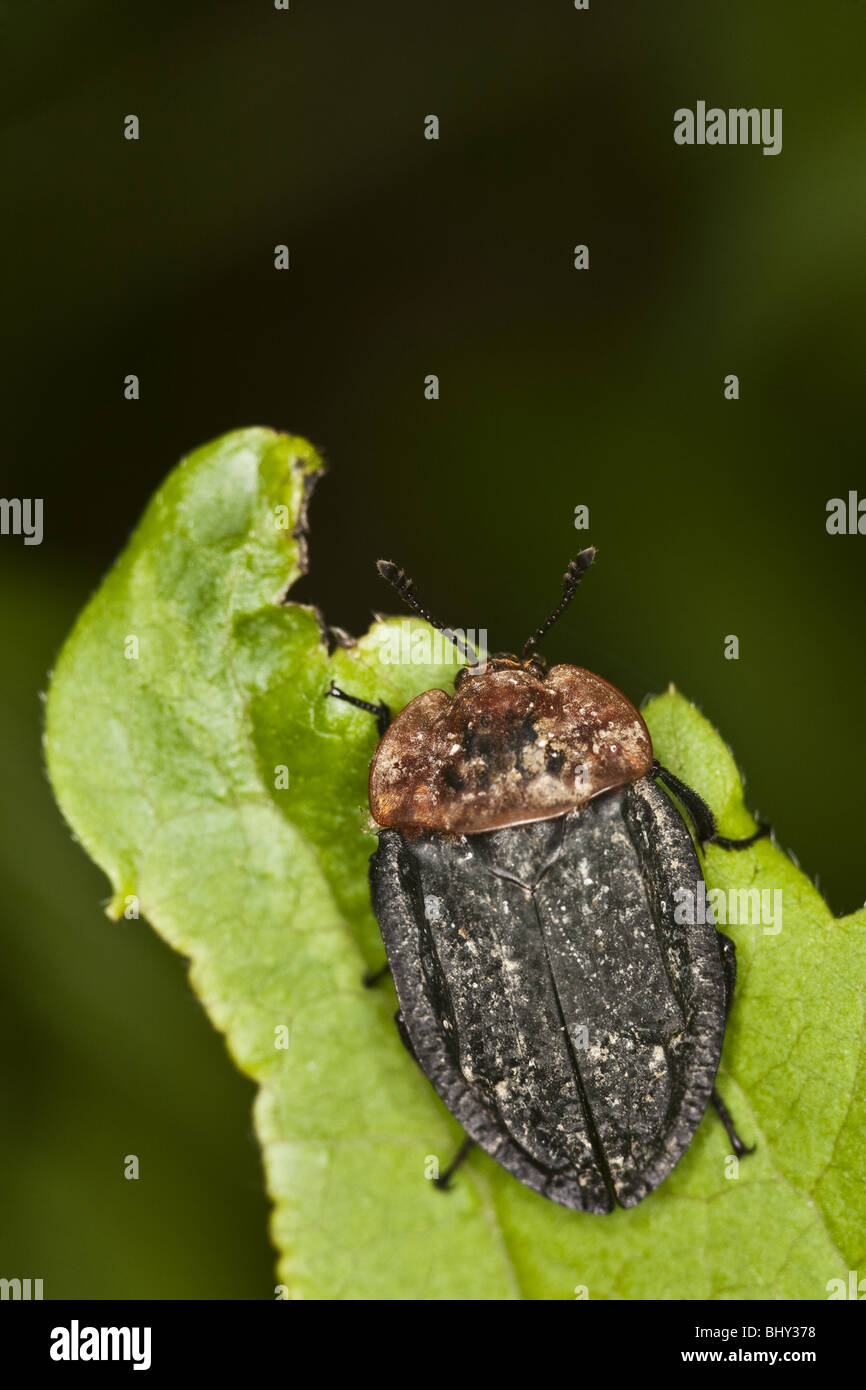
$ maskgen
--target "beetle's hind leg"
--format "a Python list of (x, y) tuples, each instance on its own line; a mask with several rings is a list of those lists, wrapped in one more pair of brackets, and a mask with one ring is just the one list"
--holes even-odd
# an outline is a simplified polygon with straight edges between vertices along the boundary
[(727, 850), (743, 850), (771, 833), (771, 825), (762, 823), (757, 831), (750, 836), (738, 839), (718, 835), (715, 817), (711, 809), (699, 794), (656, 761), (649, 775), (657, 778), (678, 798), (688, 812), (701, 845), (712, 844)]
[(467, 1136), (463, 1142), (452, 1160), (441, 1175), (433, 1180), (436, 1187), (440, 1190), (445, 1191), (449, 1190), (451, 1181), (455, 1173), (462, 1164), (476, 1143), (471, 1137)]
[[(737, 970), (735, 943), (723, 933), (717, 932), (725, 984), (725, 1010), (726, 1020), (730, 1013), (733, 1001)], [(711, 1094), (712, 1102), (724, 1126), (736, 1156), (740, 1157), (754, 1152), (754, 1146), (747, 1146), (738, 1133), (726, 1105), (715, 1086)]]
[(335, 698), (341, 699), (355, 707), (364, 710), (375, 717), (380, 738), (384, 734), (391, 722), (391, 712), (389, 706), (383, 702), (373, 703), (352, 695), (343, 691), (332, 682), (325, 695)]
[[(439, 1190), (446, 1191), (450, 1189), (451, 1180), (458, 1169), (462, 1164), (476, 1142), (467, 1135), (457, 1152), (442, 1174), (433, 1180), (434, 1184)], [(398, 1009), (394, 1017), (402, 1042), (416, 1064), (420, 1064), (403, 1017), (402, 1011)]]
[(384, 977), (390, 973), (390, 964), (386, 961), (384, 965), (375, 971), (366, 971), (362, 977), (362, 982), (365, 988), (374, 988)]
[(754, 1152), (754, 1146), (747, 1146), (739, 1135), (725, 1103), (714, 1086), (711, 1095), (712, 1102), (724, 1126), (736, 1156), (741, 1157)]
[(737, 973), (736, 949), (733, 940), (717, 930), (718, 940), (725, 985), (725, 1010), (726, 1020), (730, 1013), (732, 1006)]

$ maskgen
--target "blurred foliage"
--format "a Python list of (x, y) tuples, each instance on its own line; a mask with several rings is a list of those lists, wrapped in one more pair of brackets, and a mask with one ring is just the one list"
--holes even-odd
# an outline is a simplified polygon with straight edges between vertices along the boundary
[[(0, 799), (3, 897), (2, 1138), (3, 1217), (0, 1262), (10, 1275), (43, 1278), (45, 1298), (269, 1297), (273, 1288), (264, 1186), (250, 1118), (253, 1087), (227, 1065), (223, 1047), (188, 988), (185, 965), (165, 950), (144, 921), (106, 921), (106, 879), (88, 861), (60, 819), (40, 763), (41, 691), (49, 662), (85, 596), (59, 572), (38, 564), (25, 586), (3, 564), (2, 650), (15, 655), (3, 690), (0, 738), (5, 796)], [(123, 1180), (124, 1157), (133, 1152), (140, 1158), (140, 1180)]]
[[(218, 1042), (186, 995), (182, 971), (145, 932), (105, 934), (101, 881), (67, 842), (40, 777), (37, 698), (62, 632), (114, 557), (172, 460), (199, 441), (250, 420), (303, 432), (324, 448), (332, 467), (314, 508), (316, 543), (299, 597), (321, 601), (330, 621), (361, 632), (385, 598), (371, 562), (386, 553), (410, 569), (423, 596), (453, 624), (488, 627), (495, 647), (518, 642), (546, 608), (570, 553), (591, 539), (601, 560), (547, 653), (594, 667), (637, 700), (675, 680), (725, 732), (750, 777), (748, 794), (840, 914), (860, 905), (861, 692), (865, 684), (863, 538), (826, 536), (825, 504), (862, 480), (866, 196), (861, 173), (865, 7), (841, 0), (798, 16), (778, 0), (705, 9), (687, 3), (590, 9), (446, 0), (430, 13), (383, 1), (269, 8), (166, 0), (16, 4), (0, 9), (5, 54), (0, 165), (8, 203), (3, 496), (44, 496), (47, 538), (39, 549), (2, 537), (4, 664), (4, 977), (9, 1006), (3, 1089), (39, 1114), (38, 1125), (12, 1111), (2, 1177), (15, 1202), (1, 1250), (10, 1272), (45, 1274), (55, 1292), (212, 1294), (216, 1254), (172, 1233), (195, 1185), (225, 1259), (221, 1288), (257, 1296), (270, 1278), (266, 1245), (252, 1256), (232, 1181), (264, 1210), (256, 1154), (228, 1143), (246, 1127), (249, 1087), (227, 1073)], [(172, 1172), (132, 1240), (108, 1202), (95, 1112), (124, 1132), (123, 1109), (139, 1115), (152, 1097), (152, 1141)], [(681, 149), (672, 144), (673, 109), (697, 101), (784, 107), (784, 152), (773, 160), (752, 149)], [(168, 1056), (212, 1073), (177, 1094), (224, 1095), (225, 1115), (198, 1116), (207, 1165), (182, 1159), (177, 1114), (162, 1110)], [(153, 1009), (135, 1021), (123, 982), (147, 960)], [(137, 1066), (141, 1092), (104, 1095), (104, 1067)], [(64, 1061), (85, 1013), (93, 1040), (86, 1057)], [(292, 271), (273, 272), (273, 245), (291, 245)], [(591, 271), (571, 270), (574, 243), (590, 244)], [(110, 1019), (82, 1002), (93, 994), (120, 1001)], [(141, 141), (122, 140), (123, 115), (141, 115)], [(423, 116), (440, 114), (440, 142), (422, 140)], [(123, 401), (123, 377), (141, 375), (142, 400)], [(722, 378), (739, 373), (742, 399), (724, 402)], [(572, 529), (575, 504), (590, 505), (589, 535)], [(440, 374), (441, 400), (423, 400), (426, 373)], [(740, 661), (722, 660), (726, 634), (740, 635)]]

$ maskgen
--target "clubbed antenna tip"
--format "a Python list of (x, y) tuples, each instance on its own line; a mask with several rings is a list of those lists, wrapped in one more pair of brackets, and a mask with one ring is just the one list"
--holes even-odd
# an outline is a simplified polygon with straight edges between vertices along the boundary
[(564, 612), (572, 598), (584, 573), (594, 561), (597, 553), (595, 547), (590, 546), (581, 551), (569, 564), (563, 577), (563, 587), (562, 596), (558, 604), (544, 622), (529, 638), (524, 646), (522, 655), (524, 660), (531, 656), (537, 647), (540, 640)]
[(477, 656), (461, 637), (430, 614), (419, 602), (415, 596), (413, 582), (403, 570), (391, 561), (381, 559), (377, 561), (377, 571), (401, 596), (404, 600), (417, 614), (451, 641), (463, 658), (472, 664), (476, 664), (478, 660)]

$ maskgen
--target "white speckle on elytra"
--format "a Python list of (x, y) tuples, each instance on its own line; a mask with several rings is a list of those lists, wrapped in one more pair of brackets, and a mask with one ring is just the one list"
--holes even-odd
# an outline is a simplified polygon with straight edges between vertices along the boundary
[(440, 898), (434, 895), (425, 895), (424, 900), (424, 908), (426, 920), (431, 924), (439, 921), (441, 917), (441, 902)]

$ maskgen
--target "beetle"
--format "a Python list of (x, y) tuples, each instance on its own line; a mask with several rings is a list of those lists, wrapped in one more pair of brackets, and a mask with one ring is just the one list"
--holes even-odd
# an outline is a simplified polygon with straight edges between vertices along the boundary
[(709, 923), (685, 927), (674, 919), (679, 889), (700, 890), (703, 872), (683, 814), (688, 815), (699, 843), (742, 851), (770, 830), (766, 825), (742, 840), (719, 836), (713, 813), (701, 797), (655, 759), (648, 729), (638, 709), (608, 681), (577, 665), (546, 666), (537, 645), (566, 608), (597, 552), (590, 546), (568, 564), (559, 603), (516, 655), (500, 654), (485, 660), (422, 608), (404, 571), (384, 560), (377, 568), (416, 612), (452, 640), (464, 658), (451, 694), (433, 688), (413, 699), (393, 721), (388, 706), (359, 699), (333, 685), (327, 693), (374, 715), (381, 735), (369, 772), (369, 802), (379, 839), (370, 867), (371, 896), (400, 1003), (396, 1020), (405, 1045), (468, 1137), (437, 1184), (445, 1187), (474, 1142), (528, 1187), (569, 1208), (598, 1214), (635, 1206), (662, 1182), (687, 1149), (709, 1102), (715, 1104), (737, 1156), (748, 1151), (714, 1085), (737, 973), (734, 943)]

